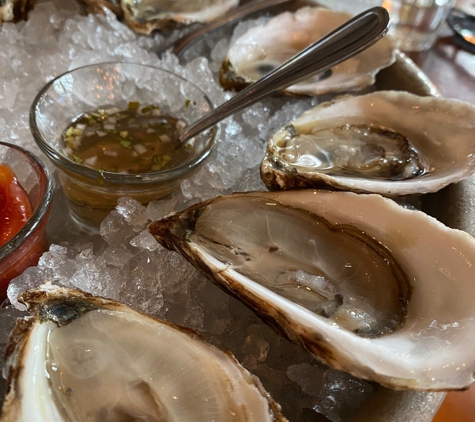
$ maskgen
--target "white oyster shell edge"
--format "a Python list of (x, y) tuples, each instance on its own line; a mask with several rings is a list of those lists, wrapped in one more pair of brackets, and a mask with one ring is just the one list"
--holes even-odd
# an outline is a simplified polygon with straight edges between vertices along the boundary
[[(289, 166), (300, 176), (310, 182), (321, 182), (339, 189), (365, 193), (377, 193), (387, 196), (394, 196), (435, 192), (452, 183), (456, 183), (468, 177), (475, 172), (475, 107), (468, 103), (457, 100), (437, 97), (422, 97), (402, 91), (380, 91), (374, 93), (358, 96), (343, 96), (307, 111), (291, 123), (297, 130), (310, 127), (318, 129), (340, 127), (348, 124), (359, 125), (365, 124), (389, 128), (398, 132), (407, 137), (412, 144), (429, 162), (428, 172), (422, 176), (404, 180), (369, 179), (362, 177), (341, 176), (321, 173), (315, 170)], [(279, 157), (275, 144), (278, 140), (278, 133), (272, 135), (268, 143), (267, 154), (263, 162), (263, 172), (273, 171), (268, 164), (269, 157)], [(278, 182), (284, 189), (286, 182), (279, 176)]]
[[(40, 422), (69, 420), (71, 414), (81, 420), (107, 417), (112, 419), (126, 416), (141, 415), (146, 418), (161, 418), (185, 421), (212, 420), (233, 421), (237, 418), (258, 421), (288, 421), (280, 412), (280, 406), (275, 403), (256, 378), (243, 368), (230, 353), (226, 353), (207, 343), (191, 330), (179, 327), (143, 314), (114, 301), (89, 295), (80, 291), (47, 284), (22, 294), (34, 315), (19, 320), (11, 338), (6, 360), (9, 386), (0, 421), (5, 422), (18, 422), (34, 420)], [(49, 381), (56, 371), (70, 392), (64, 391), (64, 387), (52, 388), (58, 380)], [(61, 320), (63, 311), (69, 323), (59, 326), (50, 319)], [(79, 317), (68, 318), (75, 313), (75, 308), (92, 307), (88, 312), (78, 311)], [(60, 303), (59, 313), (48, 307)], [(71, 406), (72, 410), (62, 411), (63, 406)], [(135, 386), (148, 385), (144, 390)]]
[(332, 223), (354, 226), (379, 241), (389, 249), (408, 277), (413, 289), (404, 326), (392, 333), (378, 338), (362, 338), (313, 313), (241, 275), (227, 265), (218, 261), (197, 244), (189, 244), (187, 254), (211, 270), (216, 281), (264, 316), (272, 318), (292, 340), (300, 344), (324, 362), (335, 368), (349, 372), (355, 376), (377, 382), (389, 388), (440, 391), (466, 388), (474, 381), (475, 363), (475, 306), (475, 239), (465, 232), (449, 228), (422, 212), (402, 208), (393, 201), (377, 195), (359, 195), (354, 193), (304, 190), (272, 193), (251, 193), (242, 195), (256, 196), (317, 214)]
[[(151, 2), (132, 0), (120, 0), (120, 5), (127, 23), (135, 32), (143, 34), (149, 34), (154, 30), (170, 29), (195, 23), (206, 23), (223, 15), (230, 10), (234, 8), (239, 4), (239, 0), (195, 0), (192, 2), (184, 0), (156, 0)], [(157, 10), (153, 17), (147, 19), (141, 14), (147, 11), (147, 8)]]
[[(233, 78), (241, 79), (248, 83), (254, 82), (262, 77), (258, 70), (260, 66), (270, 64), (277, 67), (305, 48), (326, 35), (350, 19), (352, 15), (348, 13), (319, 7), (304, 7), (294, 13), (288, 12), (281, 13), (272, 19), (265, 25), (252, 28), (233, 43), (229, 49), (226, 60), (232, 70), (233, 76), (228, 78), (231, 86)], [(320, 80), (316, 77), (310, 78), (299, 83), (286, 88), (287, 92), (299, 95), (319, 95), (336, 92), (357, 91), (374, 84), (376, 75), (380, 69), (390, 66), (396, 59), (395, 41), (389, 36), (385, 36), (374, 45), (355, 56), (332, 68), (331, 76)], [(222, 79), (227, 80), (226, 71)]]

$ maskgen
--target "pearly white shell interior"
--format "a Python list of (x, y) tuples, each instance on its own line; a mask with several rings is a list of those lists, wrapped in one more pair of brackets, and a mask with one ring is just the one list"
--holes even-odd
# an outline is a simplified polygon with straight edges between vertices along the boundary
[[(361, 96), (345, 96), (307, 111), (291, 123), (298, 132), (302, 131), (307, 132), (310, 128), (321, 129), (329, 129), (346, 125), (364, 125), (389, 128), (405, 136), (429, 163), (428, 172), (422, 176), (404, 180), (367, 179), (363, 177), (342, 176), (320, 173), (310, 168), (297, 169), (298, 173), (309, 180), (320, 180), (327, 184), (341, 189), (369, 193), (377, 193), (390, 196), (397, 195), (418, 194), (437, 191), (451, 183), (459, 182), (475, 172), (475, 107), (462, 101), (432, 97), (421, 97), (404, 92), (392, 91), (382, 91)], [(270, 140), (268, 146), (268, 154), (278, 156), (276, 145), (283, 132), (277, 132)]]
[[(276, 68), (313, 43), (322, 38), (347, 21), (353, 16), (347, 13), (316, 7), (304, 7), (294, 13), (288, 12), (280, 14), (272, 19), (265, 25), (252, 28), (234, 42), (229, 49), (227, 57), (236, 76), (242, 78), (247, 82), (254, 82), (263, 76), (259, 68), (271, 65)], [(379, 70), (392, 64), (396, 60), (394, 43), (391, 37), (385, 37), (374, 45), (361, 53), (332, 68), (331, 76), (322, 78), (318, 75), (287, 88), (287, 91), (297, 94), (318, 95), (333, 92), (342, 92), (352, 90), (359, 90), (374, 83), (376, 74)]]
[(71, 420), (90, 421), (147, 420), (206, 421), (273, 420), (267, 399), (261, 392), (252, 376), (240, 366), (232, 357), (189, 333), (148, 317), (124, 308), (116, 310), (98, 309), (90, 312), (64, 326), (58, 327), (55, 323), (48, 321), (35, 323), (30, 333), (24, 353), (23, 368), (19, 384), (22, 392), (18, 422), (31, 420), (31, 415), (35, 415), (35, 421), (56, 421)]
[[(275, 202), (312, 212), (335, 224), (353, 225), (378, 240), (389, 249), (408, 277), (413, 289), (404, 326), (392, 333), (378, 338), (363, 338), (271, 291), (265, 287), (240, 274), (227, 264), (219, 262), (202, 247), (190, 241), (190, 253), (200, 257), (213, 271), (219, 280), (242, 299), (266, 304), (260, 311), (276, 319), (285, 331), (297, 336), (311, 350), (311, 343), (323, 345), (330, 353), (322, 359), (334, 367), (394, 388), (408, 388), (424, 390), (444, 390), (464, 388), (474, 382), (475, 362), (475, 306), (475, 239), (464, 232), (448, 228), (422, 212), (404, 209), (391, 200), (385, 199), (378, 195), (358, 195), (351, 193), (307, 190), (272, 193), (252, 193), (248, 195), (267, 199), (270, 205)], [(233, 245), (237, 248), (241, 247), (238, 239), (233, 239)], [(249, 208), (239, 210), (249, 214)]]

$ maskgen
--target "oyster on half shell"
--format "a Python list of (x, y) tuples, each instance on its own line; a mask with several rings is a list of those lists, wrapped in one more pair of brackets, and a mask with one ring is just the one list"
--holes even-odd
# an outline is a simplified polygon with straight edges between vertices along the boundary
[(148, 34), (155, 29), (170, 29), (194, 23), (206, 23), (222, 15), (239, 4), (239, 0), (195, 0), (191, 1), (187, 0), (121, 0), (121, 5), (126, 22), (134, 31), (139, 33)]
[(302, 188), (328, 188), (366, 193), (377, 193), (390, 196), (435, 192), (450, 184), (459, 182), (475, 172), (475, 107), (462, 101), (432, 97), (421, 97), (404, 92), (390, 91), (382, 91), (361, 96), (344, 96), (318, 106), (306, 112), (271, 136), (261, 167), (261, 178), (270, 190)]
[[(264, 76), (316, 41), (320, 39), (350, 19), (351, 14), (318, 7), (304, 7), (294, 13), (285, 12), (274, 17), (265, 25), (252, 28), (233, 43), (230, 47), (226, 58), (222, 66), (220, 78), (221, 84), (226, 88), (233, 88), (240, 89)], [(288, 88), (283, 92), (300, 95), (317, 95), (336, 92), (357, 91), (374, 84), (376, 75), (379, 70), (392, 64), (396, 60), (394, 40), (387, 36), (371, 47), (325, 72), (311, 77)]]
[(193, 331), (175, 326), (135, 311), (117, 302), (93, 296), (76, 290), (45, 285), (40, 288), (25, 292), (21, 299), (28, 307), (33, 316), (18, 320), (7, 349), (8, 390), (1, 418), (1, 422), (92, 421), (177, 421), (182, 422), (237, 421), (287, 421), (280, 413), (280, 408), (267, 394), (258, 380), (237, 363), (233, 356), (206, 343)]
[(161, 244), (184, 255), (191, 263), (225, 290), (244, 302), (266, 321), (329, 366), (395, 389), (438, 390), (464, 389), (474, 381), (475, 363), (475, 239), (464, 232), (450, 229), (422, 212), (404, 209), (391, 200), (377, 195), (359, 195), (348, 192), (302, 190), (283, 192), (257, 192), (221, 197), (196, 205), (151, 224), (149, 230)]

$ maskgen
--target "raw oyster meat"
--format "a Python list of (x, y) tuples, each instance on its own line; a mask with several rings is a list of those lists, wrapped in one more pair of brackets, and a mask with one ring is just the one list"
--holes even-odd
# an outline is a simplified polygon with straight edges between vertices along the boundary
[(238, 364), (234, 357), (206, 343), (195, 332), (172, 325), (135, 311), (117, 302), (97, 297), (75, 290), (45, 285), (38, 289), (25, 292), (21, 298), (34, 315), (19, 320), (11, 336), (7, 352), (8, 379), (9, 387), (1, 418), (1, 422), (42, 421), (194, 421), (287, 421), (280, 413), (280, 408), (265, 392), (259, 381)]
[(261, 167), (261, 178), (270, 190), (302, 188), (329, 188), (390, 196), (435, 192), (450, 184), (459, 182), (475, 172), (475, 107), (462, 101), (432, 97), (420, 97), (405, 92), (382, 91), (361, 96), (344, 96), (318, 106), (306, 112), (271, 136)]
[[(329, 33), (350, 19), (351, 15), (345, 12), (340, 12), (318, 7), (304, 7), (294, 13), (286, 12), (276, 16), (265, 25), (252, 28), (233, 43), (222, 66), (220, 79), (222, 85), (226, 88), (241, 88), (256, 81), (285, 62), (305, 48)], [(286, 88), (285, 92), (300, 95), (317, 95), (336, 92), (359, 90), (375, 83), (375, 76), (379, 70), (392, 64), (396, 59), (394, 42), (391, 38), (386, 36), (370, 48), (323, 73), (315, 75), (301, 82)]]
[(0, 26), (2, 22), (17, 22), (21, 20), (26, 20), (28, 13), (33, 7), (35, 3), (35, 0), (0, 0)]
[(213, 20), (238, 5), (239, 0), (196, 0), (192, 1), (186, 0), (121, 0), (121, 6), (127, 23), (134, 31), (139, 33), (148, 34), (155, 29), (169, 29), (197, 22), (204, 23)]
[(467, 388), (474, 380), (475, 362), (475, 265), (475, 240), (465, 232), (450, 229), (422, 212), (402, 208), (393, 201), (378, 195), (360, 195), (348, 192), (303, 190), (282, 192), (255, 192), (221, 197), (196, 205), (152, 223), (148, 229), (163, 246), (181, 253), (195, 266), (225, 290), (240, 299), (269, 323), (329, 366), (395, 389), (444, 390)]

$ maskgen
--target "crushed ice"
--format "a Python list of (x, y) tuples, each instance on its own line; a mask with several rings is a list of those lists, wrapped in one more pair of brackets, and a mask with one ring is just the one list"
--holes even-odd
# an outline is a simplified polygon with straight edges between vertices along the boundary
[[(371, 393), (371, 385), (342, 373), (324, 368), (301, 349), (278, 336), (242, 304), (224, 293), (208, 281), (180, 256), (160, 247), (145, 229), (147, 222), (201, 200), (232, 192), (264, 189), (258, 170), (268, 135), (318, 102), (314, 99), (299, 99), (275, 98), (254, 106), (226, 120), (223, 124), (222, 136), (208, 163), (194, 177), (182, 183), (181, 190), (160, 201), (155, 201), (144, 207), (130, 198), (122, 198), (117, 207), (101, 224), (100, 235), (83, 233), (68, 216), (65, 200), (60, 190), (56, 189), (54, 205), (48, 228), (51, 246), (38, 263), (12, 282), (7, 292), (12, 304), (20, 309), (17, 297), (20, 292), (48, 281), (116, 299), (146, 312), (198, 331), (209, 341), (224, 349), (231, 350), (246, 367), (259, 377), (272, 396), (283, 405), (284, 414), (294, 421), (308, 420), (308, 412), (325, 414), (332, 421), (341, 421)], [(228, 46), (227, 40), (244, 32), (254, 21), (240, 23), (234, 32), (212, 34), (187, 52), (182, 63), (171, 53), (157, 54), (183, 33), (177, 30), (167, 38), (158, 34), (148, 37), (136, 35), (109, 12), (102, 16), (80, 15), (80, 5), (73, 1), (38, 1), (28, 21), (17, 24), (6, 24), (0, 27), (0, 139), (16, 143), (38, 154), (50, 165), (34, 143), (28, 125), (29, 107), (39, 90), (55, 76), (82, 65), (108, 61), (137, 62), (161, 67), (174, 72), (198, 84), (217, 105), (232, 95), (223, 91), (217, 83), (219, 67)], [(11, 309), (0, 309), (1, 326), (11, 327), (17, 312)]]

